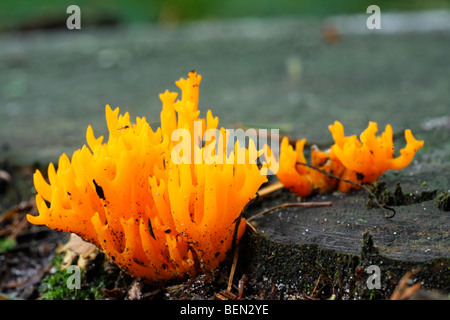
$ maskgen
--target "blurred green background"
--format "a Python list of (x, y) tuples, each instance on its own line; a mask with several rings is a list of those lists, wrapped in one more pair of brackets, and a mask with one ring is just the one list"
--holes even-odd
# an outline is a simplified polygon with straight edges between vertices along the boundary
[(24, 30), (40, 28), (50, 28), (63, 25), (61, 19), (66, 19), (60, 12), (65, 12), (68, 5), (75, 4), (82, 8), (83, 20), (83, 25), (98, 24), (123, 24), (153, 22), (171, 22), (201, 19), (215, 19), (249, 17), (262, 17), (312, 15), (325, 15), (351, 13), (364, 13), (366, 8), (373, 3), (382, 6), (383, 10), (417, 10), (441, 8), (450, 8), (450, 0), (385, 0), (381, 1), (365, 0), (348, 0), (344, 1), (330, 0), (317, 1), (313, 0), (304, 0), (300, 1), (290, 0), (269, 1), (253, 0), (237, 0), (221, 1), (199, 0), (154, 0), (150, 1), (142, 0), (119, 1), (115, 0), (84, 0), (80, 1), (50, 0), (0, 0), (0, 30), (12, 30), (17, 29)]
[[(232, 128), (238, 125), (277, 128), (294, 137), (305, 137), (314, 142), (327, 143), (331, 138), (327, 126), (337, 120), (342, 122), (348, 134), (360, 133), (370, 121), (378, 121), (380, 131), (389, 122), (397, 133), (408, 127), (421, 139), (420, 129), (424, 121), (446, 121), (449, 111), (448, 94), (450, 86), (448, 55), (450, 48), (450, 0), (349, 0), (345, 1), (239, 0), (220, 1), (116, 0), (0, 0), (0, 166), (3, 159), (16, 163), (55, 162), (63, 151), (70, 155), (84, 144), (87, 125), (92, 125), (96, 136), (107, 133), (104, 113), (105, 103), (131, 113), (131, 118), (145, 116), (154, 127), (158, 127), (161, 104), (158, 94), (166, 90), (179, 91), (173, 82), (195, 68), (203, 77), (200, 100), (203, 117), (209, 108), (219, 117), (221, 127)], [(367, 7), (373, 4), (379, 5), (382, 13), (382, 30), (369, 30), (366, 25)], [(81, 8), (81, 30), (66, 29), (67, 7), (73, 3)]]

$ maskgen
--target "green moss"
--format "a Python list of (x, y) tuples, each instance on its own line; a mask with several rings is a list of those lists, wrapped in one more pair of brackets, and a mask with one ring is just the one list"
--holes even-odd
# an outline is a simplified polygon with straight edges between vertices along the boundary
[(5, 253), (10, 250), (14, 248), (16, 245), (16, 240), (8, 237), (6, 238), (4, 238), (0, 239), (0, 253)]
[(382, 294), (381, 296), (380, 290), (375, 289), (371, 289), (364, 295), (366, 296), (368, 300), (375, 300), (382, 299)]
[[(75, 288), (71, 289), (67, 285), (69, 278), (74, 274), (60, 268), (64, 255), (65, 254), (57, 254), (53, 260), (54, 267), (53, 268), (54, 271), (49, 275), (43, 278), (40, 289), (41, 299), (46, 300), (97, 300), (104, 297), (104, 290), (107, 286), (108, 282), (108, 275), (102, 268), (94, 267), (88, 268), (84, 271), (80, 269), (80, 289)], [(99, 265), (104, 266), (101, 262)]]
[(436, 207), (441, 210), (446, 211), (450, 211), (450, 195), (447, 191), (438, 193), (436, 200)]

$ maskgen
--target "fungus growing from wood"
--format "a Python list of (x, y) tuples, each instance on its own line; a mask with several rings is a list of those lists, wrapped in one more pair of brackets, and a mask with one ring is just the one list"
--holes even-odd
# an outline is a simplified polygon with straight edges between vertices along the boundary
[[(279, 168), (277, 176), (286, 188), (299, 195), (304, 197), (308, 196), (314, 191), (321, 193), (337, 190), (348, 193), (352, 188), (357, 188), (354, 184), (348, 183), (344, 179), (358, 184), (373, 183), (387, 170), (397, 170), (402, 169), (409, 165), (417, 151), (423, 146), (424, 142), (416, 140), (409, 129), (405, 130), (406, 146), (400, 152), (399, 157), (394, 157), (393, 133), (391, 126), (387, 125), (385, 130), (379, 137), (375, 136), (378, 130), (376, 122), (370, 122), (367, 128), (361, 134), (359, 140), (356, 135), (345, 137), (343, 125), (337, 121), (333, 124), (329, 128), (335, 142), (328, 151), (321, 151), (314, 145), (311, 150), (311, 163), (308, 167), (303, 151), (306, 140), (298, 140), (294, 149), (289, 143), (287, 138), (283, 139), (280, 147)], [(310, 167), (315, 167), (321, 171), (316, 170)]]
[[(39, 212), (38, 216), (27, 215), (29, 222), (76, 234), (94, 244), (109, 256), (119, 267), (131, 275), (153, 281), (182, 278), (216, 268), (245, 230), (245, 222), (240, 219), (242, 210), (267, 178), (261, 174), (256, 162), (238, 163), (235, 158), (238, 151), (244, 151), (248, 159), (256, 147), (251, 143), (245, 148), (236, 143), (234, 152), (227, 154), (225, 146), (218, 145), (226, 151), (219, 156), (223, 161), (198, 161), (194, 158), (201, 154), (204, 160), (211, 160), (212, 155), (217, 154), (213, 140), (203, 143), (202, 136), (207, 129), (217, 129), (218, 121), (209, 110), (206, 119), (199, 118), (198, 99), (201, 76), (192, 71), (187, 78), (175, 82), (182, 92), (181, 100), (177, 100), (177, 93), (167, 91), (160, 95), (162, 110), (160, 116), (161, 126), (154, 131), (145, 118), (136, 118), (136, 123), (131, 123), (129, 114), (119, 115), (119, 108), (113, 110), (106, 105), (106, 119), (109, 132), (108, 142), (103, 143), (103, 136), (96, 138), (90, 125), (87, 130), (86, 136), (87, 144), (74, 152), (71, 159), (63, 153), (59, 159), (57, 170), (52, 163), (48, 168), (48, 183), (39, 170), (34, 175), (34, 183), (37, 191), (36, 202)], [(179, 128), (190, 134), (189, 149), (175, 150), (179, 143), (173, 140), (174, 134)], [(222, 128), (218, 139), (227, 139), (226, 130)], [(201, 121), (200, 132), (196, 132), (195, 121)]]

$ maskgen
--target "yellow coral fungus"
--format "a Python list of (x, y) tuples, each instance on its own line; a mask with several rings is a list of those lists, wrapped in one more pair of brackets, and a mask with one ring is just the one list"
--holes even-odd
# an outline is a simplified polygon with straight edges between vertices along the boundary
[(277, 174), (278, 179), (283, 183), (283, 185), (291, 191), (301, 196), (305, 197), (311, 194), (313, 186), (311, 177), (307, 174), (309, 170), (305, 167), (297, 164), (298, 163), (306, 163), (305, 156), (304, 158), (303, 150), (306, 139), (299, 140), (296, 144), (296, 151), (289, 143), (288, 138), (284, 137), (282, 141), (280, 147), (279, 168)]
[(424, 142), (415, 139), (410, 129), (405, 130), (405, 134), (406, 146), (400, 150), (400, 156), (394, 158), (393, 134), (391, 126), (387, 125), (381, 136), (375, 137), (378, 130), (376, 122), (369, 122), (368, 127), (361, 133), (359, 141), (355, 135), (348, 137), (344, 137), (344, 128), (340, 122), (335, 121), (334, 125), (330, 125), (329, 128), (333, 136), (335, 143), (331, 148), (331, 151), (347, 169), (356, 172), (357, 180), (362, 183), (374, 183), (386, 170), (397, 170), (402, 169), (409, 165), (417, 151), (423, 146)]
[[(234, 152), (221, 154), (223, 162), (198, 161), (199, 153), (206, 160), (210, 160), (211, 152), (205, 152), (211, 143), (202, 144), (202, 137), (207, 129), (217, 129), (218, 121), (209, 111), (206, 119), (199, 119), (198, 101), (200, 76), (191, 71), (186, 79), (175, 82), (182, 92), (181, 100), (176, 100), (178, 94), (167, 91), (159, 96), (162, 102), (161, 127), (154, 132), (145, 118), (136, 118), (136, 123), (131, 124), (129, 114), (119, 115), (119, 108), (113, 110), (106, 105), (106, 119), (110, 138), (103, 144), (103, 137), (95, 138), (92, 127), (88, 127), (86, 135), (87, 145), (74, 152), (71, 160), (64, 154), (60, 157), (57, 171), (51, 163), (48, 168), (48, 184), (40, 171), (35, 171), (34, 182), (37, 191), (36, 200), (39, 216), (28, 215), (28, 220), (35, 224), (44, 224), (54, 229), (72, 232), (93, 243), (102, 250), (120, 267), (132, 275), (154, 281), (180, 278), (216, 268), (233, 245), (233, 240), (239, 240), (245, 229), (245, 223), (239, 219), (242, 210), (266, 179), (255, 163), (239, 164), (235, 159), (237, 151), (243, 149), (236, 143)], [(180, 142), (176, 138), (179, 129), (189, 133), (189, 148), (175, 151)], [(255, 147), (252, 142), (245, 151), (247, 158)], [(218, 139), (226, 138), (226, 131), (222, 128)], [(202, 125), (196, 127), (196, 120)]]
[(341, 123), (337, 121), (328, 127), (336, 143), (328, 151), (321, 151), (314, 145), (311, 150), (311, 166), (318, 168), (323, 172), (315, 170), (303, 165), (306, 161), (303, 152), (306, 139), (300, 140), (296, 143), (296, 150), (290, 145), (287, 138), (283, 139), (280, 149), (279, 168), (277, 176), (282, 183), (290, 190), (301, 196), (308, 196), (315, 190), (321, 193), (337, 189), (342, 192), (347, 192), (355, 186), (347, 182), (332, 177), (322, 172), (328, 173), (339, 178), (348, 180), (355, 183), (373, 183), (386, 171), (392, 169), (397, 170), (406, 167), (411, 161), (417, 150), (421, 148), (424, 142), (416, 140), (409, 129), (405, 131), (406, 146), (400, 150), (400, 156), (394, 158), (393, 135), (391, 126), (387, 125), (381, 136), (376, 137), (377, 127), (376, 122), (370, 122), (368, 128), (360, 134), (360, 140), (355, 136), (344, 137), (344, 129)]

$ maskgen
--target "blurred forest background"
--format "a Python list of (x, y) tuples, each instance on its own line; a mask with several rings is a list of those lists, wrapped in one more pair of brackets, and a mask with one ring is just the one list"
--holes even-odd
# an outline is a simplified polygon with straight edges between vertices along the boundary
[(376, 2), (372, 0), (348, 0), (344, 1), (328, 0), (317, 1), (311, 0), (281, 0), (277, 1), (245, 0), (214, 1), (206, 0), (154, 0), (150, 1), (140, 0), (119, 1), (115, 0), (79, 0), (75, 1), (35, 0), (1, 0), (0, 5), (0, 30), (25, 30), (41, 28), (51, 28), (65, 26), (64, 22), (67, 17), (61, 15), (69, 5), (76, 4), (83, 8), (83, 25), (98, 24), (129, 24), (153, 22), (173, 22), (203, 19), (218, 19), (250, 17), (264, 17), (310, 15), (319, 15), (324, 16), (334, 14), (363, 13), (370, 4), (378, 4), (385, 10), (394, 11), (434, 9), (450, 9), (450, 0), (385, 0)]
[[(331, 139), (327, 126), (337, 120), (342, 121), (348, 134), (360, 133), (370, 120), (379, 122), (380, 130), (389, 122), (398, 131), (407, 128), (417, 129), (423, 121), (448, 115), (448, 60), (450, 29), (450, 0), (345, 0), (277, 0), (214, 1), (200, 0), (131, 0), (127, 1), (109, 0), (0, 0), (0, 157), (0, 162), (27, 163), (56, 161), (62, 152), (70, 154), (85, 143), (85, 129), (91, 124), (96, 135), (107, 134), (104, 112), (105, 104), (130, 112), (131, 117), (146, 116), (156, 129), (161, 105), (158, 95), (166, 90), (178, 90), (173, 82), (194, 69), (203, 76), (200, 106), (203, 113), (210, 109), (219, 117), (221, 126), (232, 128), (236, 126), (278, 128), (285, 134), (325, 143)], [(381, 7), (382, 30), (369, 30), (366, 25), (367, 7), (374, 4)], [(66, 12), (69, 5), (78, 5), (81, 10), (81, 30), (68, 30), (65, 23), (71, 13)]]

